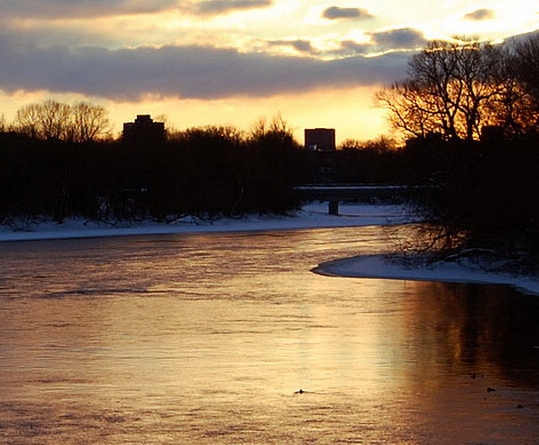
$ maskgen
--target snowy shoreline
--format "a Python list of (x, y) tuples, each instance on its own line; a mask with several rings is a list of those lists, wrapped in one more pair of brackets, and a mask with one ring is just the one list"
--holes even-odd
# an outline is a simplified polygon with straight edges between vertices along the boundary
[[(152, 222), (142, 222), (120, 227), (74, 219), (61, 224), (50, 222), (35, 223), (25, 226), (25, 230), (14, 231), (7, 226), (0, 226), (0, 245), (9, 242), (15, 242), (126, 236), (240, 232), (349, 227), (400, 224), (409, 222), (404, 207), (396, 205), (341, 205), (339, 216), (328, 215), (327, 204), (311, 204), (304, 207), (293, 216), (286, 217), (268, 216), (252, 216), (236, 219), (223, 219), (210, 222), (189, 218), (170, 224), (163, 224)], [(446, 263), (425, 267), (408, 267), (400, 263), (388, 261), (386, 255), (367, 255), (341, 259), (320, 264), (311, 271), (322, 275), (355, 278), (369, 278), (467, 283), (498, 284), (511, 286), (524, 293), (539, 295), (539, 277), (520, 277), (486, 271), (463, 263)]]
[(463, 263), (441, 263), (420, 267), (411, 267), (398, 262), (392, 262), (387, 255), (365, 255), (336, 260), (323, 263), (312, 269), (312, 272), (328, 276), (352, 278), (387, 279), (399, 280), (428, 281), (451, 283), (476, 284), (493, 284), (509, 286), (524, 294), (539, 295), (539, 277), (520, 276), (486, 271), (478, 267)]
[(291, 216), (257, 216), (253, 215), (235, 219), (218, 219), (211, 221), (188, 217), (169, 224), (146, 221), (113, 225), (101, 222), (94, 222), (81, 219), (70, 219), (61, 224), (50, 221), (34, 222), (26, 224), (19, 223), (17, 230), (6, 226), (0, 226), (0, 242), (68, 239), (125, 236), (233, 232), (265, 231), (274, 230), (292, 230), (318, 228), (347, 227), (354, 227), (374, 225), (400, 224), (408, 221), (403, 207), (396, 205), (342, 205), (338, 216), (328, 214), (327, 204), (309, 204)]

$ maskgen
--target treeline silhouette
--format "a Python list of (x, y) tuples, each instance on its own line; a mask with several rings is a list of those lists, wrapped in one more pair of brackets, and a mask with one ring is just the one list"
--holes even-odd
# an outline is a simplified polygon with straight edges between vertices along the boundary
[(413, 211), (425, 219), (425, 232), (420, 244), (438, 255), (446, 256), (471, 249), (495, 252), (504, 256), (518, 258), (530, 265), (539, 262), (539, 136), (533, 133), (511, 137), (485, 138), (481, 141), (449, 141), (436, 136), (409, 140), (405, 147), (399, 147), (394, 141), (384, 138), (366, 143), (348, 140), (334, 153), (309, 152), (295, 141), (290, 130), (283, 124), (269, 128), (260, 128), (247, 134), (231, 127), (201, 127), (175, 133), (160, 141), (113, 140), (78, 142), (36, 138), (13, 131), (0, 132), (0, 224), (11, 224), (47, 217), (59, 222), (71, 217), (111, 222), (151, 219), (163, 222), (170, 222), (189, 215), (202, 218), (235, 217), (251, 213), (270, 214), (285, 214), (301, 206), (300, 198), (294, 191), (294, 185), (320, 182), (347, 183), (409, 184)]
[(233, 216), (251, 212), (283, 213), (296, 205), (289, 190), (297, 147), (291, 139), (282, 144), (275, 146), (263, 140), (244, 141), (233, 137), (218, 129), (207, 129), (187, 132), (181, 139), (153, 144), (126, 143), (122, 141), (75, 143), (57, 140), (41, 140), (14, 133), (3, 133), (0, 137), (0, 217), (3, 224), (17, 218), (34, 218), (49, 216), (61, 223), (66, 217), (81, 217), (93, 220), (135, 220), (149, 218), (165, 222), (191, 214), (209, 218), (219, 215)]
[(332, 153), (309, 152), (296, 142), (283, 121), (276, 125), (260, 126), (247, 135), (232, 127), (202, 127), (174, 133), (161, 140), (110, 140), (75, 142), (53, 138), (43, 139), (14, 131), (0, 132), (0, 223), (7, 224), (47, 217), (59, 222), (71, 217), (111, 222), (149, 219), (170, 222), (189, 215), (210, 219), (223, 216), (232, 217), (250, 213), (271, 214), (284, 214), (300, 207), (300, 198), (294, 191), (294, 185), (317, 182), (380, 182), (396, 179), (395, 152), (392, 147), (383, 150), (356, 147)]

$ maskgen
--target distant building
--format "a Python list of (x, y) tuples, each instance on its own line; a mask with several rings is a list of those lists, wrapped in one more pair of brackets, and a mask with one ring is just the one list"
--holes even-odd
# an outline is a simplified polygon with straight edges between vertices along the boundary
[(336, 150), (335, 135), (335, 129), (321, 128), (317, 128), (313, 129), (305, 129), (305, 148), (310, 151), (321, 152), (330, 152)]
[(150, 115), (137, 115), (136, 121), (123, 124), (123, 139), (127, 141), (146, 141), (159, 142), (164, 140), (166, 135), (164, 122), (154, 122)]

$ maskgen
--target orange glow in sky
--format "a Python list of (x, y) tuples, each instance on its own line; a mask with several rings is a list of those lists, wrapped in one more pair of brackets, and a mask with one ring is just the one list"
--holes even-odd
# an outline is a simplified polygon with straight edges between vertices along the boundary
[(49, 98), (70, 102), (83, 99), (103, 105), (109, 110), (117, 135), (123, 122), (132, 120), (136, 114), (166, 115), (170, 125), (179, 130), (195, 126), (233, 125), (245, 130), (261, 117), (269, 119), (279, 113), (293, 129), (299, 142), (305, 127), (334, 127), (339, 143), (348, 138), (363, 140), (390, 133), (382, 111), (374, 107), (374, 91), (405, 76), (407, 58), (433, 38), (449, 38), (455, 35), (469, 35), (493, 41), (539, 30), (539, 3), (529, 0), (501, 1), (422, 0), (398, 1), (242, 0), (155, 0), (151, 2), (136, 0), (92, 0), (36, 2), (32, 0), (0, 0), (0, 112), (9, 123), (19, 106)]

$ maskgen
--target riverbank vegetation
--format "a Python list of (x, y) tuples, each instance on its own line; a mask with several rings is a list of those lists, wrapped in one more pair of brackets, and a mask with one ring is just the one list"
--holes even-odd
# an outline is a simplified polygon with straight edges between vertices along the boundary
[(410, 59), (408, 77), (385, 88), (378, 93), (378, 98), (389, 112), (389, 119), (394, 128), (407, 137), (411, 184), (424, 185), (413, 210), (426, 220), (423, 236), (416, 248), (437, 258), (458, 258), (466, 255), (487, 256), (493, 265), (499, 260), (519, 270), (538, 270), (539, 258), (539, 35), (499, 45), (493, 45), (467, 40), (452, 42), (433, 42), (423, 51)]
[[(213, 126), (193, 128), (182, 131), (168, 131), (164, 137), (144, 136), (114, 139), (110, 137), (107, 113), (101, 107), (90, 104), (68, 105), (49, 100), (20, 109), (14, 123), (4, 126), (0, 134), (0, 223), (7, 224), (14, 221), (50, 218), (60, 223), (66, 218), (79, 217), (95, 221), (133, 221), (147, 219), (169, 222), (191, 215), (201, 218), (236, 217), (250, 213), (269, 214), (285, 214), (297, 209), (301, 203), (301, 197), (294, 192), (294, 185), (324, 182), (397, 182), (403, 173), (398, 168), (398, 152), (392, 142), (383, 138), (368, 144), (352, 142), (335, 152), (314, 152), (304, 149), (293, 137), (293, 132), (280, 115), (269, 121), (258, 119), (247, 133), (230, 126)], [(78, 112), (81, 108), (88, 110), (88, 119), (83, 119)]]
[(105, 140), (80, 142), (55, 138), (42, 139), (17, 132), (0, 133), (0, 221), (5, 224), (14, 219), (48, 216), (59, 222), (71, 216), (104, 221), (150, 219), (168, 221), (188, 215), (210, 218), (221, 215), (235, 216), (247, 213), (283, 213), (297, 205), (289, 188), (295, 174), (299, 147), (285, 128), (270, 128), (259, 134), (244, 138), (236, 129), (225, 127), (193, 128), (161, 141), (141, 141)]

